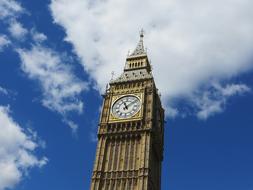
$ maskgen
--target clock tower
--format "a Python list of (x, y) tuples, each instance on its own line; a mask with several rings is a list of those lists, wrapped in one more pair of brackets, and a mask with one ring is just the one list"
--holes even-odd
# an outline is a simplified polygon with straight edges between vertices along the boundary
[(151, 70), (151, 66), (143, 44), (143, 31), (141, 31), (139, 43), (136, 48), (131, 54), (127, 56), (123, 73), (118, 78), (110, 80), (110, 86), (103, 95), (104, 99), (100, 120), (98, 132), (98, 141), (95, 161), (93, 171), (91, 185), (91, 190), (161, 190), (161, 165), (163, 158), (164, 130), (164, 110), (162, 107), (160, 97), (153, 78)]

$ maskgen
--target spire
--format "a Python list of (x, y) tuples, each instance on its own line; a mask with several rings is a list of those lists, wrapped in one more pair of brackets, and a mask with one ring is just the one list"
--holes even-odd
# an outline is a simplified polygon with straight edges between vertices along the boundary
[(131, 53), (129, 57), (134, 57), (140, 55), (146, 54), (146, 52), (144, 48), (143, 41), (144, 35), (144, 31), (143, 28), (140, 32), (140, 39), (138, 44), (137, 45), (137, 46), (132, 54)]

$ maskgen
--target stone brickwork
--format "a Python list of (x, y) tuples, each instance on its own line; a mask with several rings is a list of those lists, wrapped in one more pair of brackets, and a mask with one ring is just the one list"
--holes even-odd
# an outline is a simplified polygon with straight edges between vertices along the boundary
[[(91, 190), (161, 190), (161, 165), (163, 158), (164, 128), (164, 111), (161, 104), (160, 97), (156, 88), (154, 80), (152, 76), (151, 69), (143, 44), (143, 34), (142, 32), (140, 41), (137, 46), (136, 50), (131, 55), (127, 57), (125, 68), (123, 74), (118, 78), (110, 82), (110, 86), (103, 95), (104, 99), (99, 125), (97, 150), (92, 177)], [(129, 95), (136, 95), (141, 101), (141, 108), (137, 114), (133, 117), (122, 119), (118, 119), (112, 116), (111, 110), (114, 102), (118, 97), (126, 96)]]

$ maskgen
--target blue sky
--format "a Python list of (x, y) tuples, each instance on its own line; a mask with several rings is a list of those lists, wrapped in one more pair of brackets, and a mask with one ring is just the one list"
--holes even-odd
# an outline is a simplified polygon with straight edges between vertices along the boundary
[(165, 142), (162, 182), (162, 189), (193, 190), (222, 190), (226, 189), (237, 190), (253, 190), (253, 137), (252, 119), (253, 107), (252, 89), (253, 83), (252, 71), (253, 61), (252, 57), (253, 49), (253, 3), (243, 0), (237, 2), (212, 0), (203, 2), (192, 0), (187, 3), (175, 0), (154, 2), (146, 1), (123, 0), (119, 3), (115, 0), (101, 1), (69, 0), (25, 0), (21, 1), (7, 0), (0, 0), (0, 157), (0, 190), (10, 189), (17, 190), (52, 189), (71, 190), (88, 189), (89, 187), (96, 146), (96, 133), (104, 88), (111, 78), (111, 72), (115, 71), (117, 77), (122, 71), (128, 50), (133, 50), (138, 41), (138, 32), (143, 27), (145, 31), (144, 42), (148, 50), (156, 83), (162, 95), (163, 105), (166, 111)]

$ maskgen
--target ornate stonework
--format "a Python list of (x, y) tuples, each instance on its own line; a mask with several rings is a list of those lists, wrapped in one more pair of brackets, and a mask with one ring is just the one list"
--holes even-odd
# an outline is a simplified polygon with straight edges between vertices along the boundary
[(164, 128), (164, 113), (151, 71), (151, 67), (143, 44), (143, 33), (141, 31), (140, 40), (134, 52), (127, 57), (123, 74), (118, 78), (110, 82), (110, 88), (105, 92), (98, 133), (98, 142), (95, 162), (92, 177), (91, 190), (161, 190), (161, 165), (163, 158)]

